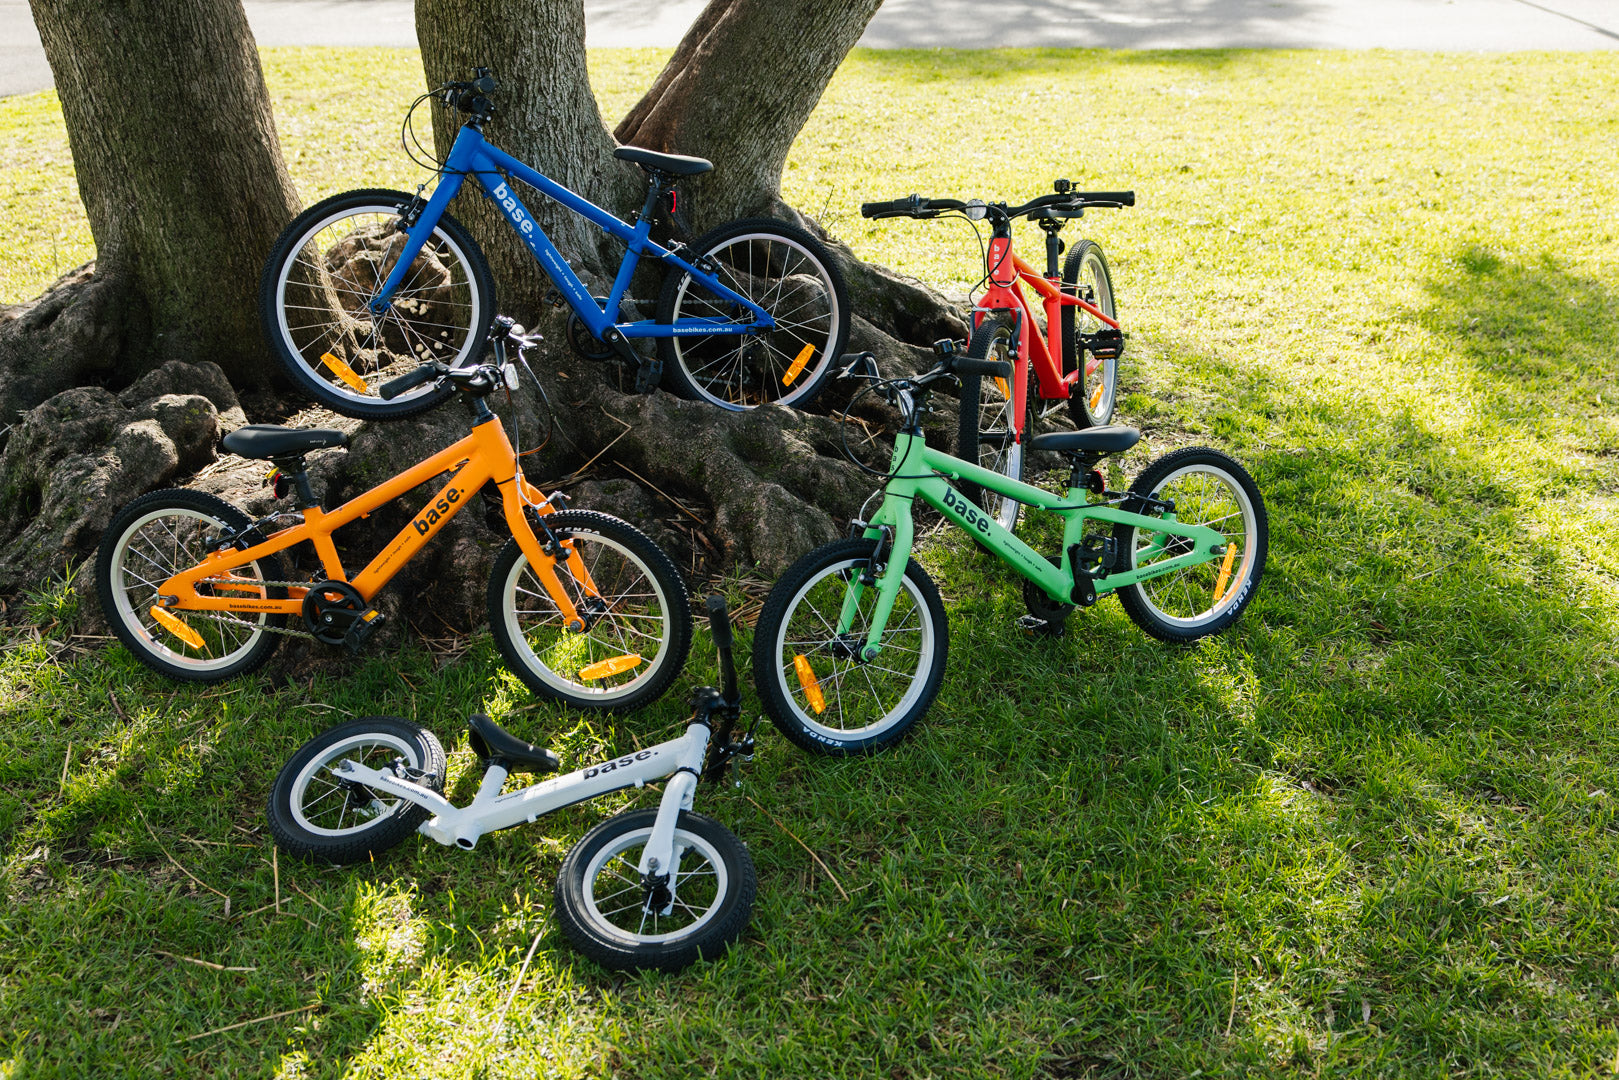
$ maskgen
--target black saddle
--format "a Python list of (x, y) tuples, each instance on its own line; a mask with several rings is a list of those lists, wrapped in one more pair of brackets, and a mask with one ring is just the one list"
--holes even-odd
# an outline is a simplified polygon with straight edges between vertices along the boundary
[(298, 429), (274, 425), (246, 425), (224, 436), (221, 445), (227, 452), (250, 459), (270, 459), (300, 455), (316, 449), (348, 446), (349, 436), (341, 430), (316, 428)]
[(560, 758), (549, 749), (532, 745), (509, 733), (484, 714), (473, 714), (468, 717), (469, 744), (481, 760), (508, 766), (526, 766), (537, 772), (551, 772), (559, 768)]
[(713, 170), (712, 162), (699, 157), (666, 154), (631, 146), (621, 146), (614, 150), (615, 158), (632, 162), (649, 171), (660, 172), (673, 176), (681, 177), (701, 174)]
[(1134, 446), (1140, 439), (1140, 430), (1121, 425), (1111, 425), (1070, 432), (1055, 432), (1037, 435), (1028, 442), (1031, 450), (1062, 453), (1105, 454), (1121, 452)]

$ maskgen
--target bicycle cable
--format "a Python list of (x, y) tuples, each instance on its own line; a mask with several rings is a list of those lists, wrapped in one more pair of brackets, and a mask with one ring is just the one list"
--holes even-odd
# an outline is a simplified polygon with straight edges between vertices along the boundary
[[(441, 160), (421, 142), (414, 129), (413, 116), (422, 103), (437, 97), (439, 90), (434, 90), (423, 94), (412, 102), (402, 123), (401, 134), (402, 148), (413, 163), (436, 174), (442, 173), (445, 163)], [(415, 151), (419, 151), (427, 160), (417, 157)]]
[[(872, 468), (860, 460), (848, 445), (847, 436), (850, 418), (855, 408), (866, 394), (873, 393), (884, 387), (906, 383), (911, 380), (902, 378), (872, 381), (856, 392), (843, 412), (839, 422), (841, 449), (846, 457), (865, 473), (880, 478), (884, 486), (895, 479), (914, 480), (928, 479), (937, 474), (932, 471), (926, 474), (906, 475)], [(913, 410), (920, 411), (921, 404), (913, 398)], [(924, 386), (916, 388), (926, 393), (928, 388)]]

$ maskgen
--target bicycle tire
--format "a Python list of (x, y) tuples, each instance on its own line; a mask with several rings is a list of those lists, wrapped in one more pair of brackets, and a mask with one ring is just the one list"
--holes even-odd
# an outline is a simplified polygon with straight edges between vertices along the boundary
[[(1085, 351), (1080, 342), (1081, 335), (1094, 332), (1105, 325), (1088, 313), (1069, 304), (1061, 307), (1061, 338), (1064, 374), (1068, 375), (1095, 360), (1099, 366), (1072, 383), (1069, 401), (1071, 419), (1078, 429), (1104, 425), (1111, 421), (1117, 402), (1118, 365), (1123, 356), (1110, 360), (1102, 360)], [(1080, 240), (1068, 253), (1063, 266), (1063, 291), (1088, 300), (1110, 318), (1116, 318), (1114, 295), (1109, 268), (1102, 248), (1092, 240)]]
[[(653, 701), (667, 689), (684, 664), (691, 642), (692, 618), (686, 586), (672, 562), (648, 537), (623, 520), (592, 511), (570, 510), (546, 516), (546, 524), (556, 535), (571, 534), (600, 593), (615, 598), (582, 635), (567, 630), (558, 609), (535, 577), (515, 538), (503, 547), (492, 569), (487, 598), (491, 632), (508, 667), (534, 692), (584, 708), (625, 711)], [(580, 673), (620, 657), (636, 656), (653, 647), (651, 660), (597, 677), (584, 678)], [(587, 601), (583, 588), (559, 564), (557, 573), (577, 606)]]
[[(1131, 619), (1146, 633), (1165, 642), (1184, 643), (1219, 633), (1235, 622), (1257, 592), (1268, 552), (1268, 517), (1258, 486), (1238, 462), (1211, 447), (1191, 447), (1161, 456), (1140, 473), (1129, 489), (1132, 494), (1173, 500), (1178, 522), (1216, 526), (1237, 549), (1228, 568), (1222, 559), (1193, 566), (1117, 590), (1120, 602)], [(1113, 527), (1118, 550), (1127, 556), (1126, 569), (1135, 569), (1159, 555), (1171, 557), (1187, 546), (1172, 542), (1157, 551), (1150, 547), (1151, 537), (1127, 523)]]
[[(1033, 385), (1028, 385), (1022, 418), (1014, 417), (1011, 382), (977, 375), (960, 376), (960, 410), (955, 455), (1014, 480), (1022, 481), (1026, 459), (1025, 446), (1033, 425)], [(997, 359), (1019, 364), (1010, 326), (1001, 320), (987, 315), (972, 334), (966, 356), (970, 359)], [(959, 484), (960, 492), (1009, 531), (1015, 528), (1022, 504), (965, 480)]]
[[(738, 220), (709, 231), (691, 245), (692, 259), (711, 260), (722, 283), (766, 309), (778, 322), (778, 329), (762, 335), (672, 336), (657, 339), (666, 388), (680, 397), (738, 411), (773, 403), (803, 407), (815, 398), (847, 342), (850, 320), (848, 294), (843, 278), (823, 245), (802, 229), (770, 218)], [(682, 318), (737, 318), (733, 305), (716, 299), (687, 273), (675, 270), (665, 276), (657, 307), (657, 321), (666, 325)]]
[(398, 217), (414, 198), (398, 190), (368, 189), (338, 194), (314, 204), (296, 217), (275, 242), (261, 276), (259, 298), (262, 327), (274, 355), (301, 391), (341, 415), (362, 419), (401, 419), (431, 409), (453, 394), (453, 387), (427, 384), (387, 401), (376, 392), (385, 380), (407, 373), (429, 359), (455, 367), (474, 361), (482, 349), (495, 309), (495, 287), (486, 259), (464, 227), (446, 212), (425, 242), (385, 316), (373, 319), (365, 306), (393, 266), (388, 249), (404, 236), (396, 227)]
[[(740, 936), (749, 921), (757, 887), (756, 871), (746, 848), (732, 832), (713, 819), (691, 811), (679, 812), (674, 837), (679, 854), (674, 885), (675, 902), (664, 912), (645, 912), (644, 891), (638, 870), (639, 851), (651, 833), (659, 811), (650, 808), (616, 815), (587, 833), (566, 855), (554, 887), (558, 919), (567, 937), (584, 956), (609, 970), (679, 970), (699, 960), (715, 959)], [(676, 925), (667, 929), (659, 921), (672, 918)]]
[[(397, 717), (366, 717), (334, 727), (305, 742), (279, 771), (268, 799), (267, 818), (277, 848), (291, 856), (341, 865), (365, 862), (405, 841), (431, 815), (424, 806), (349, 782), (326, 778), (337, 761), (350, 758), (379, 769), (398, 758), (425, 776), (419, 782), (442, 794), (447, 758), (434, 733)], [(341, 791), (341, 803), (332, 797)]]
[[(174, 610), (168, 613), (205, 644), (200, 648), (188, 644), (149, 614), (158, 601), (158, 585), (174, 574), (197, 565), (210, 552), (210, 538), (225, 527), (242, 528), (251, 522), (244, 512), (211, 494), (183, 489), (165, 489), (140, 496), (117, 513), (102, 534), (95, 567), (96, 594), (115, 637), (146, 666), (177, 680), (212, 683), (247, 673), (261, 666), (275, 650), (278, 638), (273, 629), (284, 625), (285, 616), (261, 614), (255, 617)], [(268, 581), (285, 580), (280, 560), (266, 556), (232, 573)], [(260, 595), (273, 599), (285, 599), (285, 588), (264, 585)]]
[[(857, 663), (848, 646), (828, 637), (825, 628), (836, 624), (850, 576), (866, 569), (876, 541), (856, 538), (836, 541), (810, 552), (788, 569), (769, 593), (755, 630), (752, 661), (756, 687), (767, 714), (782, 733), (804, 750), (838, 756), (876, 753), (900, 740), (926, 712), (939, 692), (948, 656), (948, 623), (937, 588), (915, 559), (908, 561), (902, 587), (885, 630), (885, 655), (903, 656), (915, 651), (914, 671)], [(861, 615), (867, 617), (878, 593), (868, 586), (861, 597)], [(857, 618), (848, 637), (863, 642), (866, 623)], [(801, 657), (810, 668), (807, 677), (797, 662)], [(844, 680), (852, 687), (845, 699)], [(815, 694), (823, 700), (817, 709)]]

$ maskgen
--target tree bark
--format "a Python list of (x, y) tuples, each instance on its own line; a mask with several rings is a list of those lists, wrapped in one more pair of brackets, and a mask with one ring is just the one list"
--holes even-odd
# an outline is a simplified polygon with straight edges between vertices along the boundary
[[(123, 385), (168, 360), (213, 361), (239, 387), (262, 386), (271, 367), (255, 306), (259, 271), (273, 241), (299, 206), (282, 158), (255, 45), (239, 0), (31, 0), (33, 14), (58, 88), (80, 190), (98, 252), (92, 272), (7, 325), (0, 341), (0, 374), (21, 373), (9, 389), (0, 390), (0, 411), (9, 416), (87, 378)], [(44, 343), (46, 355), (26, 355)]]
[[(485, 129), (486, 136), (503, 150), (579, 194), (620, 214), (640, 196), (639, 169), (611, 158), (614, 143), (603, 122), (585, 70), (583, 0), (417, 0), (416, 23), (428, 87), (470, 78), (474, 67), (489, 67), (500, 84), (493, 97), (498, 111)], [(451, 211), (467, 225), (491, 262), (502, 312), (531, 319), (548, 287), (534, 259), (474, 181), (469, 179)], [(617, 263), (618, 254), (602, 251), (603, 235), (592, 225), (550, 201), (524, 191), (524, 200), (554, 243), (589, 273)], [(433, 132), (440, 159), (447, 155), (463, 120), (454, 110), (433, 104)]]
[(622, 120), (613, 133), (620, 142), (658, 151), (703, 156), (716, 163), (715, 170), (684, 185), (686, 215), (697, 232), (739, 217), (770, 212), (778, 197), (787, 153), (843, 59), (859, 39), (882, 0), (711, 0), (645, 96)]

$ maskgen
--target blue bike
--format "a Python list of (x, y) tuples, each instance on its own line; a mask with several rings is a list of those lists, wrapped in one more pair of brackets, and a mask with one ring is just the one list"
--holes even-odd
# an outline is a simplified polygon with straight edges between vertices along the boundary
[[(677, 181), (713, 169), (704, 159), (620, 146), (614, 156), (638, 165), (648, 173), (646, 203), (631, 225), (491, 145), (484, 136), (496, 83), (486, 69), (476, 69), (473, 81), (448, 83), (418, 99), (410, 109), (434, 99), (468, 117), (437, 173), (439, 181), (429, 197), (388, 190), (364, 190), (335, 195), (308, 208), (281, 234), (267, 262), (260, 287), (261, 318), (273, 350), (298, 384), (319, 402), (345, 415), (365, 419), (404, 417), (432, 408), (453, 390), (432, 381), (389, 400), (380, 395), (381, 384), (427, 363), (456, 367), (475, 362), (495, 311), (494, 286), (485, 256), (446, 208), (471, 176), (525, 243), (572, 312), (568, 337), (577, 354), (630, 364), (643, 391), (662, 381), (673, 393), (736, 410), (773, 402), (801, 406), (815, 396), (845, 345), (850, 320), (846, 288), (824, 246), (798, 227), (770, 219), (748, 219), (717, 227), (691, 244), (663, 246), (648, 237), (655, 217), (672, 199)], [(594, 298), (542, 229), (517, 191), (518, 182), (582, 216), (627, 246), (608, 296)], [(665, 276), (653, 318), (623, 322), (620, 311), (639, 261), (650, 256), (665, 265)], [(656, 357), (644, 357), (635, 346), (646, 338), (656, 342)]]

